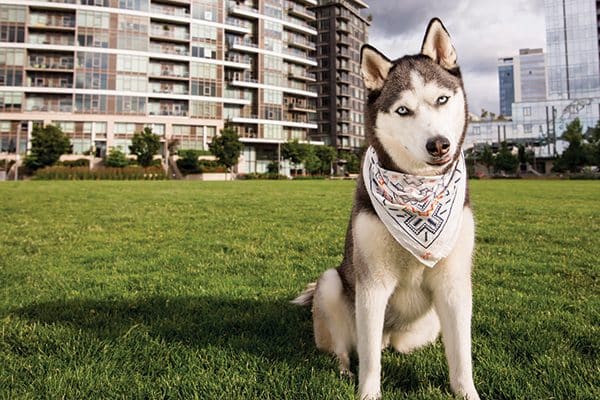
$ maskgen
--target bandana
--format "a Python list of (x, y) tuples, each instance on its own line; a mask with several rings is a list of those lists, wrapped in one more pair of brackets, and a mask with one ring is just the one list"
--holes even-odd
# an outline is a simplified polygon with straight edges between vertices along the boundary
[(369, 147), (366, 153), (362, 172), (365, 185), (374, 208), (377, 214), (395, 240), (426, 266), (433, 267), (441, 259), (449, 255), (456, 242), (462, 218), (466, 188), (466, 167), (462, 154), (449, 171), (443, 175), (427, 176), (411, 175), (384, 169), (379, 165), (377, 155), (373, 147)]

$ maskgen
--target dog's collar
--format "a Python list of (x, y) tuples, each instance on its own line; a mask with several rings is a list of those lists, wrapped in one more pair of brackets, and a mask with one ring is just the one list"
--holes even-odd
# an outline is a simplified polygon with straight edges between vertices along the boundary
[(462, 213), (466, 188), (466, 168), (462, 153), (448, 171), (442, 175), (428, 176), (419, 176), (388, 170), (380, 166), (374, 147), (368, 147), (362, 170), (364, 183), (376, 213), (397, 242), (409, 251), (425, 265), (432, 267), (441, 259), (447, 256), (454, 246), (462, 218)]

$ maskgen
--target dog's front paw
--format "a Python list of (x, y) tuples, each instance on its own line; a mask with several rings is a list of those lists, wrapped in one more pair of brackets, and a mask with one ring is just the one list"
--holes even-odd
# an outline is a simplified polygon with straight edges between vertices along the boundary
[(453, 392), (457, 395), (467, 400), (480, 400), (478, 393), (473, 384), (465, 385), (455, 384), (457, 385), (452, 385)]
[(381, 398), (381, 394), (382, 393), (378, 392), (375, 394), (369, 394), (361, 395), (360, 399), (363, 400), (380, 400)]

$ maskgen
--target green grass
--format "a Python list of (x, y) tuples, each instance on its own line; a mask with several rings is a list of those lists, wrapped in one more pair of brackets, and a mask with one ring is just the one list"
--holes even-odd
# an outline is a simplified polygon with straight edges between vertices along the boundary
[[(70, 398), (329, 399), (353, 399), (356, 382), (338, 379), (336, 360), (317, 351), (313, 345), (309, 309), (292, 306), (287, 302), (324, 270), (340, 262), (354, 183), (346, 181), (266, 182), (36, 182), (0, 183), (0, 399)], [(599, 316), (600, 182), (583, 181), (473, 181), (470, 189), (478, 224), (474, 279), (473, 355), (476, 386), (484, 399), (600, 399)], [(386, 351), (383, 358), (383, 389), (385, 399), (451, 399), (442, 345), (438, 343), (408, 356)]]

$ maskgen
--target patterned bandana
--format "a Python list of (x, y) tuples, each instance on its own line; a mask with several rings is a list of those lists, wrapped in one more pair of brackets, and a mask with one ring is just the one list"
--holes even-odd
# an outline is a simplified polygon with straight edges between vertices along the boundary
[(428, 267), (433, 267), (441, 259), (449, 255), (456, 242), (462, 218), (466, 188), (466, 168), (463, 154), (445, 175), (425, 176), (410, 175), (384, 169), (379, 165), (377, 155), (373, 147), (369, 147), (366, 153), (362, 172), (365, 185), (377, 214), (395, 240)]

